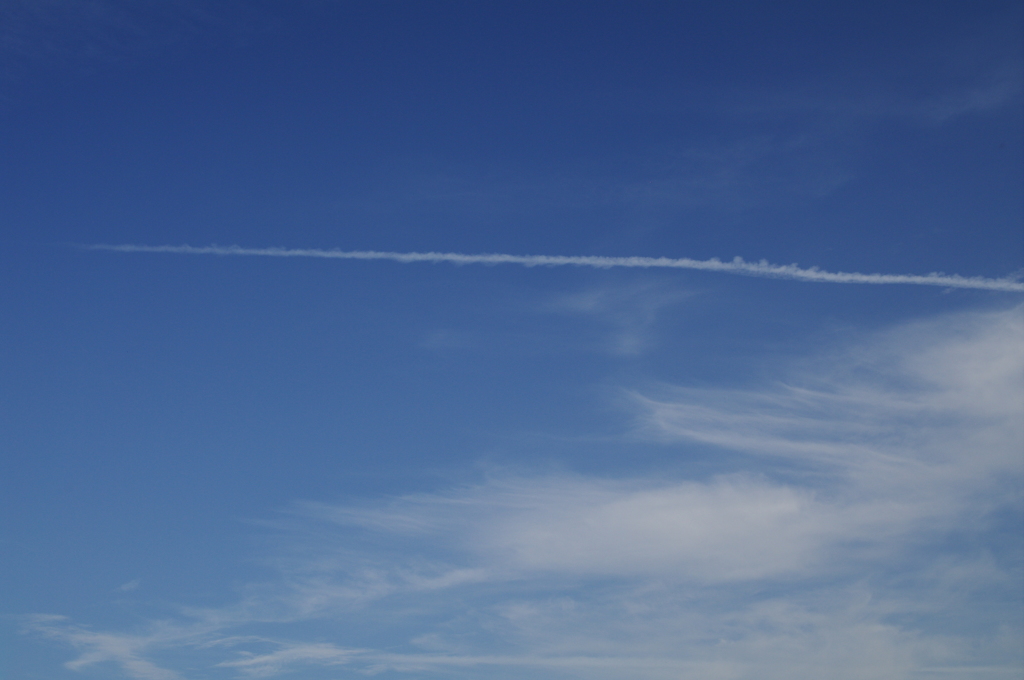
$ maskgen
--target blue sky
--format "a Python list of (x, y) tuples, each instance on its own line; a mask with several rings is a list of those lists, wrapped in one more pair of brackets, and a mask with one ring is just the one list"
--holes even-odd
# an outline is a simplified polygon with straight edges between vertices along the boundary
[[(251, 678), (684, 679), (1020, 678), (1024, 629), (1024, 295), (1024, 13), (1019, 2), (794, 3), (150, 2), (0, 1), (0, 486), (1, 490), (0, 671), (5, 677), (183, 680)], [(489, 263), (351, 258), (364, 252), (687, 259), (686, 267), (628, 267), (619, 259)], [(700, 269), (704, 261), (756, 263), (745, 271)]]

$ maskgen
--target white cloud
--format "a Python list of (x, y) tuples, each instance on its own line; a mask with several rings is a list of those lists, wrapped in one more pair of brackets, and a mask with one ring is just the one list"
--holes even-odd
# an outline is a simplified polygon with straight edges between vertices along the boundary
[(1024, 326), (1019, 308), (1008, 312), (962, 315), (906, 326), (863, 345), (822, 357), (792, 383), (757, 392), (669, 389), (659, 398), (636, 395), (646, 433), (665, 440), (704, 442), (754, 455), (781, 458), (817, 469), (827, 469), (852, 493), (875, 497), (888, 492), (902, 498), (941, 494), (946, 500), (962, 498), (1006, 474), (1020, 474), (1020, 442), (1024, 441)]
[(82, 650), (71, 669), (114, 660), (129, 677), (164, 680), (176, 676), (148, 660), (155, 649), (226, 649), (231, 653), (203, 671), (269, 677), (306, 667), (483, 678), (519, 677), (636, 679), (1012, 678), (1024, 669), (1020, 646), (1020, 537), (999, 517), (1020, 514), (1024, 425), (1024, 318), (1020, 309), (956, 315), (906, 326), (804, 361), (778, 384), (738, 391), (665, 387), (657, 394), (634, 394), (639, 436), (661, 442), (680, 457), (728, 455), (731, 469), (699, 478), (604, 479), (580, 474), (495, 475), (476, 485), (365, 505), (300, 504), (279, 523), (286, 544), (277, 560), (279, 581), (252, 587), (234, 608), (185, 611), (174, 626), (152, 624), (143, 634), (94, 633), (59, 619), (39, 620), (35, 628)]

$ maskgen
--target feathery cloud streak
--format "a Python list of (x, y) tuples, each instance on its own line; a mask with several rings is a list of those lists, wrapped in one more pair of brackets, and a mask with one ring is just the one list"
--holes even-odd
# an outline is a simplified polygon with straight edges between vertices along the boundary
[(502, 254), (475, 254), (424, 252), (344, 251), (338, 250), (270, 248), (245, 248), (237, 246), (156, 246), (125, 244), (119, 245), (94, 244), (81, 246), (85, 249), (132, 253), (136, 252), (205, 255), (326, 258), (330, 259), (389, 260), (403, 263), (420, 262), (463, 264), (517, 264), (525, 266), (574, 266), (598, 268), (668, 268), (712, 271), (757, 277), (829, 283), (930, 285), (951, 288), (977, 289), (1024, 293), (1024, 283), (1011, 278), (966, 277), (954, 274), (931, 273), (926, 275), (894, 274), (868, 274), (852, 272), (827, 272), (814, 267), (804, 269), (796, 265), (775, 265), (766, 261), (748, 262), (738, 257), (726, 263), (718, 259), (696, 260), (690, 258), (524, 255)]

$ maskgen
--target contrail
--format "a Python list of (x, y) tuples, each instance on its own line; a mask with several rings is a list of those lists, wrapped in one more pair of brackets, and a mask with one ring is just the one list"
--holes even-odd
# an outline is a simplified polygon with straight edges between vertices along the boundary
[(938, 273), (922, 275), (898, 274), (872, 274), (824, 271), (816, 267), (802, 268), (796, 265), (775, 265), (766, 261), (748, 262), (738, 257), (729, 262), (716, 259), (700, 260), (685, 258), (527, 255), (420, 252), (343, 251), (339, 250), (268, 248), (245, 248), (237, 246), (182, 246), (114, 245), (97, 244), (80, 246), (86, 249), (107, 251), (236, 256), (298, 257), (365, 260), (390, 260), (404, 263), (421, 262), (464, 264), (517, 264), (525, 266), (575, 266), (599, 268), (629, 267), (634, 268), (668, 268), (713, 271), (757, 277), (819, 282), (857, 284), (903, 284), (1018, 292), (1024, 292), (1024, 283), (1012, 278), (968, 277)]

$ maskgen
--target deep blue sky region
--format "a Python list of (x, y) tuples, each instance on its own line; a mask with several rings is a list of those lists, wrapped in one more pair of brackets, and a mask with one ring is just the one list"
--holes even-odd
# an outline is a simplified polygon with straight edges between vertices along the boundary
[[(399, 678), (677, 680), (1020, 678), (1024, 629), (1024, 6), (1019, 2), (417, 2), (0, 0), (0, 674), (10, 678), (175, 680)], [(463, 257), (491, 254), (535, 258), (492, 264)], [(671, 267), (618, 258), (677, 259)], [(413, 262), (408, 253), (454, 254)]]

